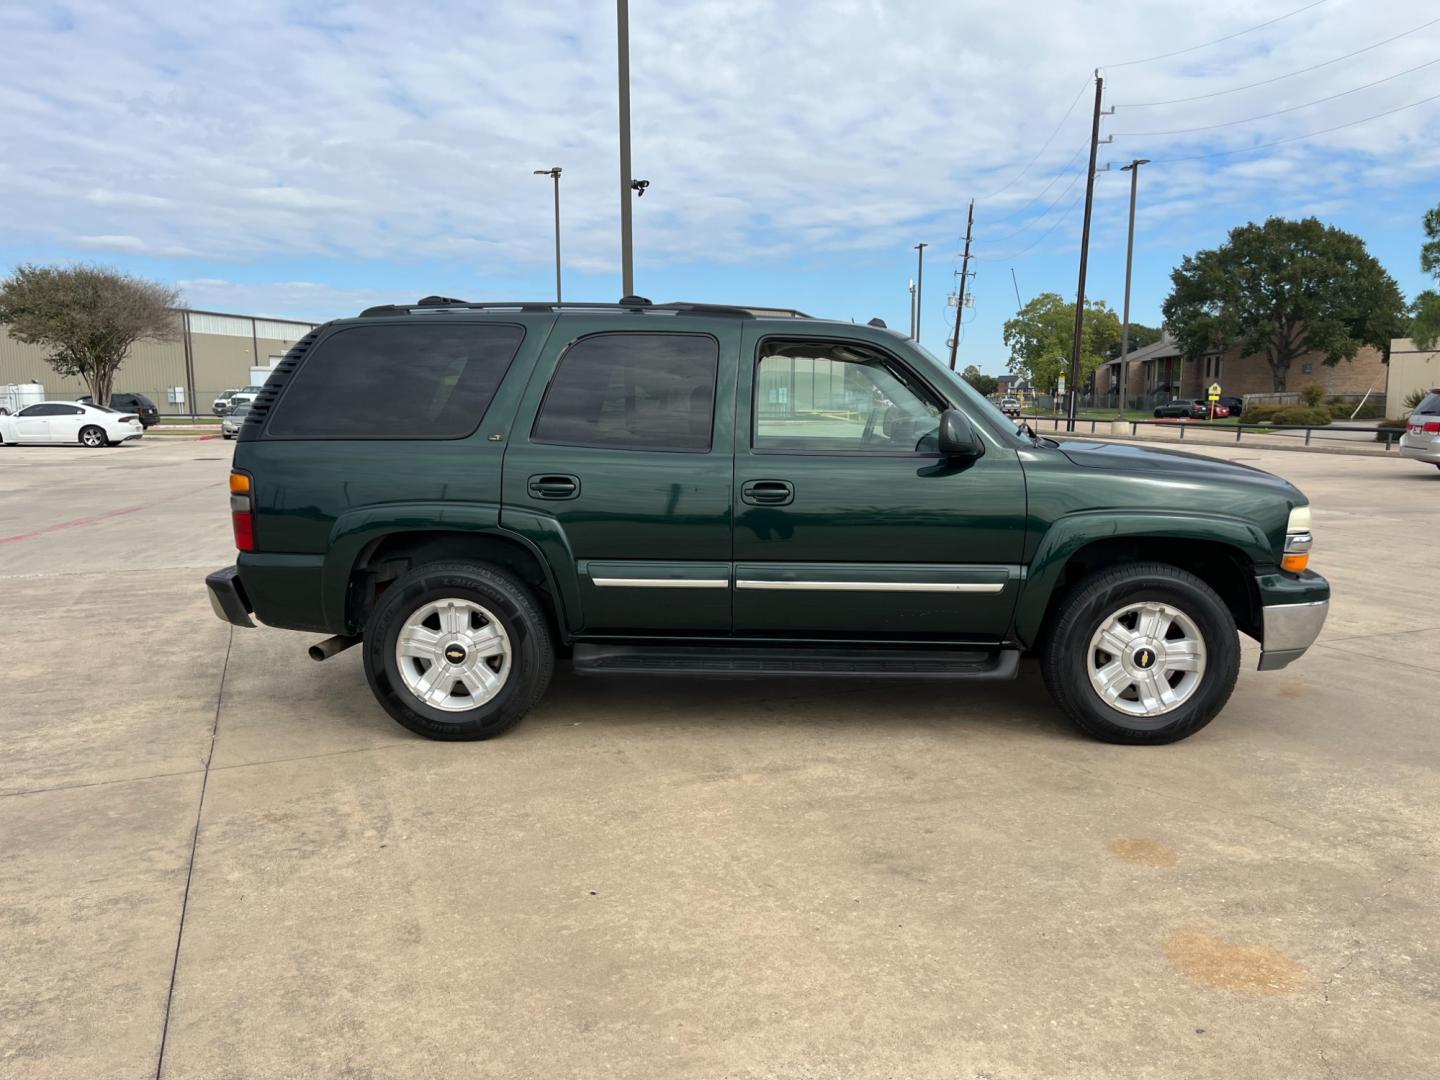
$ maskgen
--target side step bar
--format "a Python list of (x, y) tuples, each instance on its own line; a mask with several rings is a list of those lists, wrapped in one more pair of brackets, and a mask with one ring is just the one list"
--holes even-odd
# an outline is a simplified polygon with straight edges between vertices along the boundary
[(573, 671), (586, 675), (627, 675), (843, 677), (847, 678), (1008, 680), (1016, 677), (1020, 650), (845, 648), (824, 647), (748, 646), (604, 645), (577, 643), (573, 651)]

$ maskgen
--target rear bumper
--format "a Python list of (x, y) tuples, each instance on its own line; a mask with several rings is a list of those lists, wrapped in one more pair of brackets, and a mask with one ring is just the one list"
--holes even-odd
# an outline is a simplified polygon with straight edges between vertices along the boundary
[(1318, 637), (1328, 614), (1330, 591), (1329, 583), (1319, 575), (1308, 571), (1300, 575), (1268, 574), (1258, 578), (1262, 599), (1262, 649), (1258, 669), (1263, 671), (1276, 670), (1287, 666), (1306, 652)]
[(205, 580), (214, 613), (221, 619), (237, 626), (254, 627), (254, 623), (249, 616), (253, 609), (247, 597), (235, 566), (230, 566), (207, 575)]
[(1406, 434), (1400, 439), (1399, 450), (1400, 456), (1434, 464), (1440, 464), (1440, 442), (1427, 438), (1422, 439)]

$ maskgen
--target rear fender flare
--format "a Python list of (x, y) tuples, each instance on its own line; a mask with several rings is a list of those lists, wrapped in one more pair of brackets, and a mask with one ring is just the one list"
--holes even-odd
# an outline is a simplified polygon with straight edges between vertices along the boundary
[(322, 603), (327, 625), (344, 626), (351, 631), (357, 628), (348, 627), (348, 596), (353, 573), (362, 553), (374, 542), (400, 533), (471, 532), (478, 536), (494, 536), (520, 545), (532, 555), (540, 567), (561, 628), (567, 634), (573, 630), (573, 612), (578, 612), (578, 587), (573, 570), (567, 579), (558, 577), (549, 559), (530, 539), (500, 525), (500, 505), (415, 502), (360, 508), (343, 513), (332, 525), (322, 576)]

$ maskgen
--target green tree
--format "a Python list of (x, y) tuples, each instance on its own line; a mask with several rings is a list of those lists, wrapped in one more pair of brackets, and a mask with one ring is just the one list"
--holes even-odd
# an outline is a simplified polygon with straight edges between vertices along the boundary
[(99, 266), (47, 267), (21, 264), (0, 286), (0, 323), (8, 324), (9, 334), (21, 342), (49, 347), (46, 361), (59, 375), (83, 378), (95, 403), (108, 406), (116, 373), (136, 340), (173, 340), (179, 334), (172, 309), (180, 299), (175, 288)]
[[(1055, 293), (1042, 293), (1034, 298), (1004, 324), (1004, 341), (1011, 351), (1008, 366), (1012, 371), (1025, 377), (1041, 392), (1056, 392), (1061, 374), (1068, 374), (1073, 340), (1075, 306)], [(1086, 301), (1080, 366), (1082, 382), (1092, 374), (1120, 338), (1120, 318), (1102, 301)]]
[[(1419, 294), (1412, 309), (1413, 319), (1411, 334), (1420, 349), (1431, 350), (1440, 345), (1440, 293), (1432, 289)], [(1440, 205), (1426, 212), (1422, 223), (1427, 241), (1422, 247), (1420, 258), (1421, 269), (1440, 280)]]
[[(1130, 326), (1129, 350), (1133, 352), (1159, 341), (1164, 331), (1160, 328), (1132, 322)], [(1118, 359), (1121, 354), (1121, 340), (1117, 340), (1115, 344), (1106, 352), (1106, 359), (1111, 360)]]
[(1273, 216), (1262, 225), (1250, 223), (1232, 230), (1225, 245), (1188, 256), (1172, 273), (1173, 290), (1162, 307), (1165, 320), (1187, 359), (1198, 359), (1210, 351), (1239, 345), (1245, 355), (1264, 354), (1271, 368), (1274, 391), (1284, 391), (1291, 362), (1309, 353), (1318, 353), (1328, 367), (1353, 358), (1362, 346), (1371, 345), (1387, 353), (1390, 338), (1404, 326), (1405, 302), (1394, 280), (1368, 251), (1360, 237), (1309, 218), (1297, 222)]
[(981, 373), (976, 365), (968, 365), (962, 373), (962, 378), (975, 388), (981, 394), (988, 397), (996, 391), (998, 383), (995, 377)]

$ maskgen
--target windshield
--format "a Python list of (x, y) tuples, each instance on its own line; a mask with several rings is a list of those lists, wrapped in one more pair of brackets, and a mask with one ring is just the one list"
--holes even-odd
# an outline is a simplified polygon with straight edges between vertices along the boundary
[(241, 404), (229, 410), (227, 415), (233, 418), (237, 418), (245, 416), (249, 410), (249, 406), (245, 404)]
[(1416, 408), (1416, 415), (1440, 415), (1440, 390), (1432, 390), (1420, 403)]
[(109, 407), (91, 404), (89, 407), (94, 410), (108, 413), (117, 414), (121, 412), (120, 410)]

